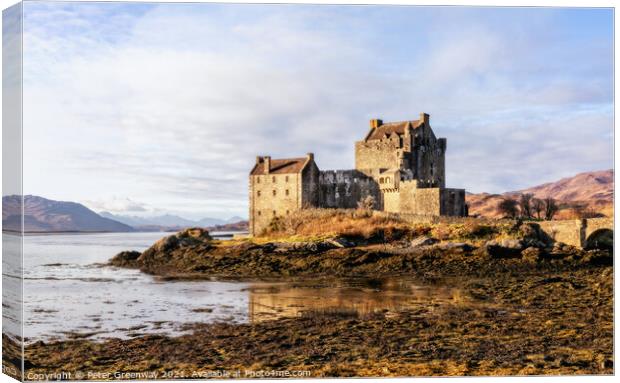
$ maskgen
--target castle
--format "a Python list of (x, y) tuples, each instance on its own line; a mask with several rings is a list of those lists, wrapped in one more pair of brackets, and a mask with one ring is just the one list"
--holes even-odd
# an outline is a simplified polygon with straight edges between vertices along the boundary
[(445, 188), (445, 154), (448, 141), (444, 138), (437, 138), (431, 128), (429, 114), (421, 113), (418, 120), (385, 123), (379, 119), (370, 120), (370, 130), (362, 140), (355, 143), (355, 170), (319, 170), (312, 152), (301, 158), (273, 159), (269, 156), (258, 156), (250, 174), (249, 181), (250, 199), (250, 234), (257, 234), (267, 227), (274, 217), (287, 215), (296, 210), (315, 207), (326, 208), (356, 208), (361, 200), (368, 196), (374, 197), (376, 210), (432, 216), (466, 216), (465, 190)]

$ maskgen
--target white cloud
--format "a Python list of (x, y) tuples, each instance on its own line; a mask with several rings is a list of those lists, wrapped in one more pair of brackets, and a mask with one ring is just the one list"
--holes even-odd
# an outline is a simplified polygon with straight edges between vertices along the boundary
[[(399, 119), (416, 118), (421, 111), (429, 112), (437, 135), (448, 137), (448, 182), (450, 186), (491, 191), (513, 189), (581, 170), (604, 167), (611, 163), (612, 147), (604, 133), (611, 132), (611, 96), (605, 72), (588, 82), (571, 74), (558, 77), (557, 60), (553, 60), (553, 73), (543, 65), (547, 45), (537, 41), (541, 28), (528, 33), (481, 22), (474, 27), (462, 20), (463, 28), (456, 33), (435, 28), (409, 39), (406, 29), (395, 41), (385, 41), (397, 49), (379, 51), (380, 26), (364, 23), (364, 14), (318, 7), (210, 7), (171, 5), (142, 10), (139, 14), (82, 12), (80, 6), (61, 10), (63, 25), (58, 25), (58, 19), (33, 12), (26, 32), (25, 105), (27, 192), (66, 199), (115, 202), (136, 200), (178, 213), (194, 214), (247, 215), (247, 174), (257, 154), (294, 157), (313, 151), (321, 169), (353, 167), (353, 142), (364, 136), (369, 118)], [(120, 33), (103, 26), (106, 22), (116, 26)], [(397, 57), (404, 52), (411, 52), (412, 58)], [(520, 38), (510, 42), (511, 33)], [(71, 27), (83, 32), (71, 34)]]
[(138, 213), (151, 212), (154, 210), (146, 204), (132, 200), (128, 198), (114, 196), (108, 200), (95, 200), (93, 201), (89, 200), (83, 201), (84, 205), (97, 212), (124, 213)]

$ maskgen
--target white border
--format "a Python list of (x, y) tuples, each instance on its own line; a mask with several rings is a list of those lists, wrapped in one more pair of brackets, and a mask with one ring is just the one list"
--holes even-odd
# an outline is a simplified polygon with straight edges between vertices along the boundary
[[(446, 6), (490, 6), (539, 7), (599, 7), (614, 8), (614, 26), (615, 24), (615, 0), (522, 0), (518, 1), (512, 0), (495, 1), (491, 0), (460, 1), (456, 0), (428, 1), (396, 0), (385, 1), (359, 0), (324, 0), (302, 1), (298, 0), (278, 1), (265, 1), (255, 0), (233, 1), (229, 0), (211, 1), (193, 1), (171, 0), (166, 1), (140, 0), (132, 0), (132, 2), (177, 2), (182, 3), (193, 2), (216, 3), (282, 3), (305, 4), (351, 4), (411, 5)], [(543, 377), (480, 377), (446, 378), (374, 378), (364, 379), (366, 381), (383, 381), (387, 379), (391, 382), (415, 382), (425, 383), (448, 382), (454, 379), (479, 379), (490, 383), (499, 381), (508, 382), (588, 382), (593, 380), (599, 382), (613, 381), (613, 376), (600, 377), (596, 376), (547, 376)], [(615, 110), (615, 101), (618, 97), (618, 89), (615, 74), (617, 70), (618, 63), (615, 56), (618, 39), (618, 30), (614, 27), (614, 112)], [(3, 10), (19, 2), (15, 0), (0, 0), (0, 8)], [(617, 305), (614, 305), (614, 325), (616, 330), (618, 321), (618, 312)], [(0, 382), (15, 382), (12, 378), (2, 374), (0, 378)], [(280, 382), (283, 380), (246, 380), (250, 382)], [(614, 331), (614, 356), (618, 346), (618, 338)], [(300, 379), (294, 381), (315, 382), (318, 379)], [(321, 379), (321, 381), (332, 382), (340, 381), (343, 379)], [(614, 156), (614, 169), (618, 168), (619, 159)], [(614, 298), (618, 287), (618, 281), (614, 280)], [(614, 113), (614, 126), (618, 125), (618, 115)], [(614, 134), (614, 149), (620, 138)], [(615, 206), (614, 215), (618, 216), (619, 208)], [(80, 0), (84, 2), (97, 2), (97, 0)], [(614, 201), (616, 200), (618, 191), (614, 190)], [(178, 382), (178, 380), (172, 381), (158, 380), (162, 382)]]

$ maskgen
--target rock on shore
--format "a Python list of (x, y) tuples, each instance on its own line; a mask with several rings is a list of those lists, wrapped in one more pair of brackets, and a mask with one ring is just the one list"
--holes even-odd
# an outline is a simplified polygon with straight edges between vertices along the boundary
[(585, 251), (561, 244), (553, 246), (531, 225), (525, 224), (515, 229), (521, 234), (516, 238), (493, 239), (476, 246), (467, 243), (440, 241), (434, 238), (424, 236), (409, 240), (401, 240), (388, 243), (373, 243), (366, 240), (338, 237), (308, 241), (290, 241), (257, 242), (250, 240), (214, 241), (206, 230), (197, 228), (187, 229), (173, 235), (163, 238), (141, 254), (129, 251), (118, 254), (109, 263), (114, 266), (137, 268), (148, 273), (173, 278), (249, 277), (290, 276), (306, 275), (311, 276), (330, 275), (339, 276), (398, 275), (402, 274), (433, 275), (473, 275), (499, 271), (535, 268), (579, 267), (589, 264), (611, 264), (611, 253), (599, 250)]

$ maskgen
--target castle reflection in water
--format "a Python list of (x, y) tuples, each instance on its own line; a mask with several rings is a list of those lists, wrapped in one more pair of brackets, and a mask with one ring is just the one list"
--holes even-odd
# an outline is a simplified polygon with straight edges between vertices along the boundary
[(254, 322), (276, 319), (283, 317), (297, 317), (306, 313), (353, 312), (363, 315), (381, 311), (388, 312), (414, 308), (423, 306), (431, 309), (443, 304), (456, 303), (462, 303), (468, 299), (462, 295), (460, 290), (443, 286), (423, 286), (406, 279), (397, 278), (395, 279), (353, 279), (272, 283), (253, 283), (249, 290), (249, 321)]

